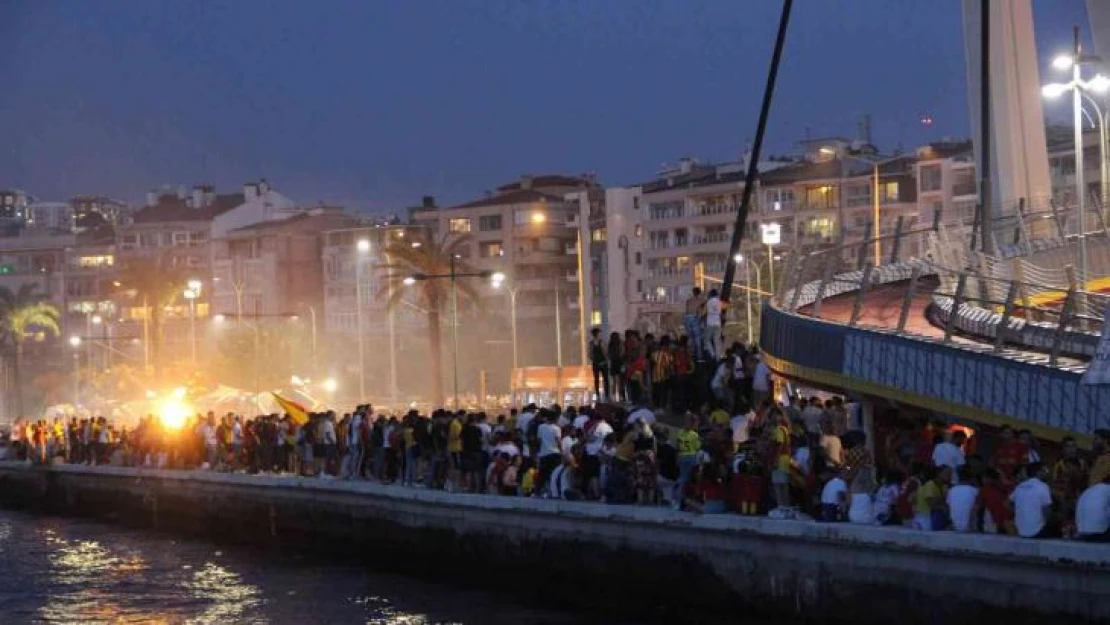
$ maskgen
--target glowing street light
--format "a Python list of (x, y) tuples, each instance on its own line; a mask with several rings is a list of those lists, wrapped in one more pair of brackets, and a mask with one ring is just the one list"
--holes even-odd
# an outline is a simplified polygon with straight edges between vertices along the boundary
[(321, 384), (323, 388), (326, 392), (333, 393), (337, 390), (337, 381), (333, 378), (326, 378)]
[(402, 281), (402, 283), (406, 286), (411, 286), (415, 284), (416, 280), (416, 278), (412, 276), (406, 276)]
[[(1071, 80), (1066, 83), (1052, 83), (1042, 87), (1042, 96), (1051, 99), (1057, 98), (1070, 91), (1072, 95), (1074, 138), (1074, 161), (1076, 205), (1078, 216), (1078, 263), (1080, 271), (1079, 281), (1082, 289), (1086, 288), (1088, 277), (1088, 260), (1086, 240), (1087, 229), (1085, 204), (1087, 191), (1084, 176), (1082, 124), (1082, 99), (1086, 92), (1105, 93), (1110, 86), (1110, 80), (1100, 74), (1088, 81), (1082, 80), (1081, 69), (1083, 64), (1092, 63), (1101, 64), (1102, 58), (1083, 53), (1079, 35), (1079, 27), (1075, 26), (1073, 33), (1073, 48), (1071, 53), (1058, 56), (1054, 59), (1052, 65), (1058, 71), (1071, 71)], [(1104, 171), (1102, 185), (1105, 193), (1106, 180)]]
[(364, 253), (370, 251), (371, 245), (370, 241), (367, 239), (361, 239), (357, 241), (356, 247), (358, 251)]
[(533, 223), (538, 224), (543, 224), (546, 220), (546, 215), (542, 212), (537, 211), (533, 213), (531, 219)]

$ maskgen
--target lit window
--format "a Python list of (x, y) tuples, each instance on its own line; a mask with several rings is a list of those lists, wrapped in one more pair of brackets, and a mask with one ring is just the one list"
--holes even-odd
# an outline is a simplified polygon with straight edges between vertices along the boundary
[(114, 265), (114, 256), (110, 255), (102, 255), (98, 256), (86, 256), (78, 257), (77, 261), (77, 265), (81, 267), (109, 267)]
[(454, 233), (471, 233), (471, 221), (467, 218), (455, 218), (449, 220), (449, 232)]
[(638, 224), (637, 224), (634, 229), (634, 236), (638, 238), (643, 236), (643, 230), (642, 225)]
[(597, 310), (593, 310), (591, 314), (591, 325), (597, 326), (602, 324), (602, 316), (601, 311)]

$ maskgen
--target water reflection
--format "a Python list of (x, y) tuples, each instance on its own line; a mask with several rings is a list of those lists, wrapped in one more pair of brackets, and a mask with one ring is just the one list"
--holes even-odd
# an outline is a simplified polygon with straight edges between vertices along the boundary
[(530, 622), (565, 624), (580, 622), (576, 616), (528, 609), (484, 593), (465, 591), (396, 576), (375, 574), (363, 566), (327, 562), (248, 549), (217, 547), (203, 541), (180, 540), (88, 521), (32, 516), (0, 510), (0, 553), (5, 553), (0, 576), (0, 623), (193, 623), (202, 624), (277, 623), (367, 623), (375, 625), (448, 625), (459, 623), (502, 625)]
[(205, 601), (210, 604), (201, 614), (187, 620), (188, 624), (199, 624), (242, 621), (249, 611), (263, 603), (262, 594), (257, 587), (243, 582), (239, 575), (213, 562), (209, 561), (204, 563), (202, 568), (193, 572), (192, 579), (185, 583), (184, 587), (196, 598)]

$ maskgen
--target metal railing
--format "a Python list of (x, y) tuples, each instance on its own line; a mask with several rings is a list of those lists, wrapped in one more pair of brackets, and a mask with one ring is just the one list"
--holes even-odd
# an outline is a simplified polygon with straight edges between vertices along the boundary
[[(1110, 304), (1110, 295), (1084, 290), (1070, 264), (1057, 269), (1037, 269), (1025, 256), (1005, 259), (966, 252), (968, 238), (950, 239), (974, 225), (962, 218), (945, 222), (938, 216), (930, 226), (906, 230), (900, 217), (893, 232), (874, 238), (854, 241), (790, 258), (772, 302), (781, 309), (853, 326), (868, 326), (943, 342), (953, 342), (1043, 361), (1051, 365), (1071, 366), (1094, 355), (1106, 309)], [(1104, 237), (1092, 246), (1105, 251), (1098, 265), (1090, 265), (1091, 276), (1110, 276), (1110, 240)], [(1000, 217), (992, 227), (1000, 232), (1037, 214), (1030, 213)], [(1053, 221), (1058, 224), (1064, 211), (1052, 209)], [(1009, 273), (997, 270), (1004, 265), (1013, 268)], [(1033, 251), (1032, 239), (1023, 239)], [(1058, 255), (1068, 257), (1067, 247)], [(1066, 235), (1060, 245), (1067, 246)]]

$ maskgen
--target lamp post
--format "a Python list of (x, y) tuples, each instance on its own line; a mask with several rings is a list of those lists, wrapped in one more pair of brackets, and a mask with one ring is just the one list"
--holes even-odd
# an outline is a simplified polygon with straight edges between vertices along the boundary
[(79, 351), (82, 341), (81, 337), (74, 335), (69, 338), (69, 343), (74, 350), (73, 354), (74, 402), (75, 407), (80, 405), (80, 395), (79, 366), (80, 356)]
[[(881, 258), (881, 208), (880, 185), (881, 179), (880, 166), (897, 161), (904, 157), (896, 156), (884, 159), (872, 159), (850, 154), (838, 155), (846, 160), (851, 160), (870, 165), (871, 169), (872, 220), (872, 230), (874, 261), (876, 266), (880, 264)], [(820, 148), (819, 153), (838, 157), (837, 151), (831, 148)]]
[[(735, 254), (734, 259), (737, 264), (744, 263), (745, 267), (745, 286), (748, 341), (749, 345), (754, 342), (754, 336), (752, 320), (752, 301), (751, 296), (753, 289), (751, 285), (751, 267), (754, 265), (756, 271), (757, 283), (761, 292), (762, 286), (762, 261), (755, 263), (750, 261), (745, 264), (745, 258), (743, 254)], [(772, 259), (769, 255), (768, 259)]]
[[(458, 409), (460, 405), (459, 398), (458, 339), (458, 317), (457, 280), (461, 278), (474, 277), (491, 279), (495, 287), (504, 281), (505, 277), (503, 273), (486, 270), (475, 272), (458, 272), (456, 266), (457, 255), (451, 255), (449, 262), (449, 273), (443, 274), (429, 274), (417, 273), (403, 279), (403, 284), (410, 286), (419, 281), (450, 279), (451, 289), (450, 297), (451, 305), (452, 329), (452, 363), (454, 408)], [(433, 375), (439, 375), (438, 371)]]
[(357, 250), (356, 261), (356, 323), (358, 351), (359, 401), (365, 401), (366, 397), (365, 388), (365, 344), (363, 316), (363, 270), (364, 260), (371, 248), (370, 241), (366, 239), (359, 239), (356, 245)]
[(1056, 98), (1068, 91), (1072, 92), (1076, 206), (1078, 214), (1078, 244), (1080, 274), (1079, 281), (1082, 289), (1086, 288), (1088, 277), (1088, 266), (1086, 236), (1086, 218), (1085, 209), (1086, 189), (1084, 175), (1082, 125), (1082, 99), (1084, 91), (1105, 93), (1110, 86), (1110, 80), (1099, 74), (1087, 82), (1082, 79), (1081, 72), (1083, 64), (1101, 62), (1100, 57), (1083, 54), (1079, 33), (1079, 27), (1074, 27), (1073, 49), (1071, 53), (1056, 57), (1053, 62), (1053, 68), (1063, 71), (1071, 69), (1071, 80), (1066, 83), (1049, 83), (1042, 88), (1042, 95), (1050, 100)]
[[(503, 285), (509, 294), (510, 308), (511, 342), (512, 356), (512, 367), (514, 371), (518, 368), (517, 317), (516, 316), (516, 296), (518, 290), (514, 285), (504, 285), (504, 274), (497, 272), (491, 278), (493, 287), (500, 289)], [(498, 280), (498, 276), (503, 276), (499, 279)]]
[(190, 327), (191, 358), (194, 369), (197, 365), (197, 350), (196, 327), (195, 323), (196, 319), (196, 300), (201, 296), (202, 290), (202, 284), (200, 280), (194, 279), (189, 279), (183, 296), (189, 301)]
[[(108, 357), (107, 327), (101, 315), (97, 314), (91, 316), (91, 323), (95, 326), (100, 326), (101, 330), (101, 344), (103, 368), (108, 369), (107, 359)], [(91, 333), (87, 333), (87, 336), (91, 338)], [(89, 362), (91, 367), (91, 359)]]
[(1094, 111), (1093, 115), (1088, 114), (1085, 108), (1083, 112), (1091, 121), (1093, 126), (1097, 126), (1099, 133), (1100, 176), (1100, 202), (1102, 211), (1106, 211), (1108, 200), (1110, 196), (1110, 163), (1107, 163), (1107, 153), (1108, 145), (1107, 126), (1110, 122), (1107, 118), (1110, 110), (1105, 110), (1087, 93), (1083, 91), (1083, 95)]

